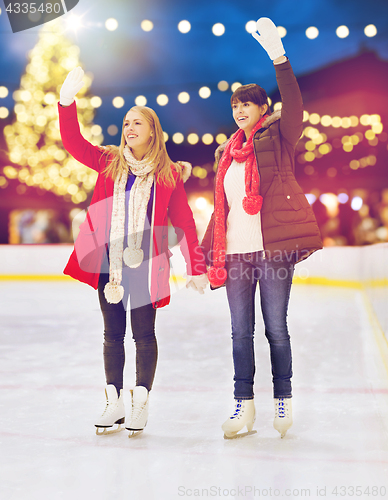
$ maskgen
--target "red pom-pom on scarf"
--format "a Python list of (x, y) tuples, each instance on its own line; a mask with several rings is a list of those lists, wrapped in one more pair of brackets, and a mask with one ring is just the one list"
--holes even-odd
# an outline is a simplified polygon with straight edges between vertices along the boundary
[(258, 213), (261, 209), (263, 200), (262, 196), (258, 195), (248, 195), (243, 198), (242, 205), (245, 212), (249, 215), (254, 215)]
[(208, 269), (207, 273), (210, 284), (214, 287), (218, 287), (222, 286), (225, 282), (227, 277), (227, 272), (225, 268), (218, 268), (213, 266)]

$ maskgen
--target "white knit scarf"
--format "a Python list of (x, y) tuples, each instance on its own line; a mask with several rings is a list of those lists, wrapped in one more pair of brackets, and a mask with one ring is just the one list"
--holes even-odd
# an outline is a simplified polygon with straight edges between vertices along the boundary
[(145, 219), (153, 181), (153, 173), (154, 167), (146, 156), (140, 162), (134, 157), (129, 147), (125, 145), (124, 156), (131, 171), (136, 177), (135, 181), (131, 188), (128, 207), (127, 246), (123, 252), (125, 227), (125, 194), (128, 174), (126, 170), (121, 176), (116, 178), (114, 185), (110, 238), (110, 248), (109, 252), (110, 262), (109, 280), (104, 289), (104, 294), (108, 303), (119, 303), (124, 295), (124, 289), (121, 284), (122, 278), (122, 260), (128, 267), (136, 268), (142, 263), (144, 256), (141, 246), (143, 237)]

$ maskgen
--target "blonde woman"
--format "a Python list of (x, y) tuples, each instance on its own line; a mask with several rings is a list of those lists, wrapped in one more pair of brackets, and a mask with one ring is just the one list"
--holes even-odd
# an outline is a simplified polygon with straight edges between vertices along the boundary
[[(155, 335), (155, 321), (156, 309), (167, 305), (170, 301), (169, 276), (168, 215), (174, 227), (187, 265), (188, 285), (202, 293), (207, 283), (205, 260), (198, 244), (195, 224), (182, 182), (190, 176), (190, 164), (174, 164), (168, 156), (159, 119), (151, 108), (135, 106), (124, 116), (120, 146), (95, 147), (84, 139), (80, 132), (74, 98), (82, 86), (83, 70), (78, 67), (69, 73), (61, 89), (58, 109), (61, 135), (64, 146), (73, 157), (99, 173), (89, 209), (64, 273), (97, 289), (104, 322), (104, 336), (103, 353), (106, 381), (106, 408), (95, 425), (97, 434), (104, 434), (121, 430), (125, 419), (125, 426), (130, 432), (130, 437), (142, 431), (147, 423), (149, 398), (157, 363), (157, 343)], [(128, 298), (130, 305), (131, 328), (136, 348), (136, 385), (131, 393), (131, 407), (126, 419), (123, 398), (123, 373), (125, 358), (124, 341), (126, 330)]]

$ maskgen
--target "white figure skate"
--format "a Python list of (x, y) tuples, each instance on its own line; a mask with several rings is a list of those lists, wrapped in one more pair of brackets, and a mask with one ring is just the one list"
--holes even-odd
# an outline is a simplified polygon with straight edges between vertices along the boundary
[(147, 423), (148, 417), (149, 399), (149, 395), (148, 391), (145, 387), (141, 386), (136, 386), (131, 393), (132, 405), (131, 414), (127, 420), (126, 429), (129, 430), (129, 438), (134, 437), (142, 433)]
[(99, 435), (112, 434), (123, 430), (122, 424), (124, 424), (125, 418), (125, 409), (124, 407), (122, 389), (120, 392), (120, 397), (117, 396), (116, 387), (112, 384), (108, 384), (105, 389), (106, 399), (106, 406), (101, 416), (95, 425), (96, 429), (96, 434)]
[(273, 424), (274, 428), (280, 433), (282, 439), (286, 434), (287, 430), (291, 427), (293, 422), (292, 417), (292, 398), (274, 398), (275, 416)]
[[(222, 430), (224, 431), (224, 439), (233, 439), (248, 436), (257, 432), (256, 430), (252, 430), (255, 419), (255, 413), (254, 400), (252, 399), (247, 400), (237, 399), (235, 402), (235, 409), (234, 413), (230, 418), (226, 420), (222, 426)], [(239, 433), (246, 425), (247, 429), (247, 432)]]

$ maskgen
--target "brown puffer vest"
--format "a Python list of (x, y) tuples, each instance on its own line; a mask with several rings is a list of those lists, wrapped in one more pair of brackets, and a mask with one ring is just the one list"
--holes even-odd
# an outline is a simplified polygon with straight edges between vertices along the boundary
[[(263, 198), (263, 205), (261, 211), (261, 226), (264, 248), (267, 258), (297, 262), (303, 260), (317, 250), (322, 248), (322, 242), (320, 232), (313, 211), (295, 177), (294, 172), (294, 150), (302, 132), (303, 114), (303, 104), (299, 88), (289, 61), (279, 65), (275, 65), (277, 80), (282, 99), (282, 111), (275, 112), (267, 118), (261, 129), (256, 132), (253, 141), (260, 179), (260, 193)], [(212, 216), (202, 242), (202, 246), (208, 265), (212, 264), (213, 220)], [(215, 152), (217, 164), (227, 143), (223, 143)], [(228, 208), (226, 201), (225, 205), (226, 221)]]

